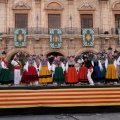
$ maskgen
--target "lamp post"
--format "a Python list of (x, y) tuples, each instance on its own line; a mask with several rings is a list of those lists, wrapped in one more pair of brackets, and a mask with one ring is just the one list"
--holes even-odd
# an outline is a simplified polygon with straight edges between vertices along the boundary
[(70, 25), (71, 28), (71, 32), (72, 30), (72, 16), (70, 15), (71, 27)]
[[(69, 19), (71, 23), (70, 28), (70, 33), (72, 33), (72, 16), (70, 15)], [(71, 39), (72, 38), (69, 38), (68, 42), (68, 57), (70, 55), (69, 50), (70, 46), (69, 45), (71, 43), (69, 43)]]
[(39, 17), (38, 19), (38, 13), (36, 17), (37, 23), (37, 30), (38, 28), (38, 21)]

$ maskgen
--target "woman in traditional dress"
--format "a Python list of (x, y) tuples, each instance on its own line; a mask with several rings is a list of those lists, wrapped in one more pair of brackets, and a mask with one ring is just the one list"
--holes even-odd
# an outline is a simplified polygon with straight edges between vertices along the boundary
[(70, 56), (69, 60), (66, 65), (66, 83), (69, 83), (67, 84), (73, 85), (78, 82), (78, 78), (77, 73), (75, 66), (75, 61), (73, 56)]
[(85, 59), (87, 59), (86, 62), (86, 66), (88, 69), (87, 73), (87, 77), (89, 82), (89, 84), (93, 86), (94, 84), (94, 82), (92, 78), (93, 68), (91, 61), (87, 58)]
[(25, 62), (23, 68), (23, 72), (21, 80), (21, 82), (19, 83), (28, 85), (29, 83), (26, 79), (27, 72), (26, 69), (26, 63), (28, 62)]
[(53, 83), (56, 84), (57, 82), (57, 86), (61, 86), (61, 84), (65, 82), (64, 79), (65, 79), (64, 74), (65, 68), (64, 64), (60, 61), (60, 56), (59, 56), (55, 57), (55, 58), (52, 64), (53, 78)]
[(115, 83), (119, 81), (118, 80), (117, 67), (117, 63), (115, 59), (114, 58), (110, 52), (109, 55), (105, 62), (106, 72), (106, 83), (108, 83), (108, 81), (111, 85), (111, 82), (117, 84)]
[(35, 63), (33, 59), (32, 61), (32, 55), (30, 55), (28, 61), (26, 62), (25, 69), (26, 70), (25, 74), (23, 74), (22, 78), (22, 82), (27, 83), (29, 83), (31, 85), (35, 85), (35, 82), (38, 81), (38, 76), (37, 71), (35, 67)]
[(95, 53), (94, 58), (92, 61), (93, 69), (92, 80), (93, 78), (94, 82), (100, 84), (102, 81), (103, 83), (102, 78), (102, 70), (103, 70), (101, 62), (98, 58), (96, 54)]
[(52, 82), (52, 76), (51, 67), (49, 62), (46, 57), (47, 56), (43, 56), (43, 59), (41, 61), (41, 67), (40, 72), (39, 83), (43, 84), (43, 86), (47, 86), (47, 84)]
[(8, 68), (8, 64), (7, 60), (5, 56), (2, 57), (1, 65), (2, 69), (0, 71), (0, 83), (2, 84), (6, 84), (10, 85), (13, 84), (13, 77), (11, 73)]
[(87, 58), (85, 56), (83, 61), (82, 57), (81, 60), (78, 61), (80, 65), (79, 71), (78, 74), (78, 81), (82, 83), (87, 83), (88, 81), (87, 77), (88, 67), (87, 69), (86, 64)]

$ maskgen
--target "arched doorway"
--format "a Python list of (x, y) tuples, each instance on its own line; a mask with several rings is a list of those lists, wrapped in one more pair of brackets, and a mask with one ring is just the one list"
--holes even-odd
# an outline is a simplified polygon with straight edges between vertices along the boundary
[(92, 60), (94, 56), (93, 52), (89, 52), (88, 51), (81, 53), (79, 56), (79, 57), (83, 57), (83, 60), (85, 56), (89, 58), (91, 60)]
[(59, 52), (51, 52), (47, 54), (47, 57), (52, 56), (50, 55), (55, 56), (65, 56)]
[(64, 55), (58, 52), (51, 52), (46, 55), (51, 65), (52, 61), (53, 63), (54, 57), (59, 56), (64, 57)]

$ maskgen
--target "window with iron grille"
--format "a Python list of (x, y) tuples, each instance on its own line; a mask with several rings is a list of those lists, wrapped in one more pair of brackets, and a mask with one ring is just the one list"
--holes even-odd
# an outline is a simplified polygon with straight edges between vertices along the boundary
[(120, 14), (115, 14), (115, 28), (119, 28), (120, 26)]
[(15, 28), (27, 28), (28, 26), (28, 14), (15, 14)]
[(48, 17), (48, 28), (60, 28), (61, 24), (60, 21), (60, 14), (49, 14)]
[(120, 28), (120, 14), (115, 14), (115, 33), (118, 34), (118, 28)]
[(82, 14), (80, 15), (81, 19), (81, 28), (93, 28), (93, 15), (91, 14)]

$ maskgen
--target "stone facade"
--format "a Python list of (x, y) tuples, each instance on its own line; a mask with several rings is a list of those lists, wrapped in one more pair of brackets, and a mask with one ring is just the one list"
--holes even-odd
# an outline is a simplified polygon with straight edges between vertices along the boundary
[[(71, 55), (79, 55), (82, 53), (87, 51), (98, 52), (104, 49), (107, 50), (110, 45), (113, 49), (113, 52), (116, 48), (120, 53), (120, 49), (118, 43), (118, 35), (114, 32), (112, 28), (115, 28), (115, 14), (120, 14), (120, 0), (0, 0), (0, 34), (1, 32), (0, 41), (0, 51), (1, 53), (4, 49), (7, 53), (8, 60), (14, 54), (19, 51), (24, 51), (28, 53), (35, 54), (41, 54), (41, 53), (46, 55), (51, 52), (58, 52), (66, 56)], [(71, 23), (73, 28), (81, 28), (80, 19), (80, 14), (93, 14), (93, 27), (95, 28), (99, 28), (99, 30), (95, 35), (95, 45), (92, 47), (84, 47), (82, 44), (82, 35), (78, 33), (77, 34), (71, 33), (73, 34), (68, 34), (66, 33), (62, 35), (63, 44), (61, 49), (56, 49), (50, 48), (49, 42), (50, 38), (49, 39), (49, 34), (45, 33), (38, 34), (34, 33), (28, 34), (27, 37), (27, 45), (26, 47), (18, 48), (14, 47), (14, 35), (12, 31), (11, 33), (12, 28), (15, 28), (15, 14), (17, 13), (27, 13), (28, 15), (28, 28), (35, 27), (44, 28), (48, 28), (48, 14), (60, 14), (61, 16), (61, 28), (67, 28), (71, 27)], [(109, 34), (104, 34), (105, 30), (109, 32)], [(70, 20), (70, 19), (70, 15), (72, 18), (72, 24)], [(71, 41), (70, 38), (75, 38)], [(35, 18), (38, 17), (37, 19)]]

